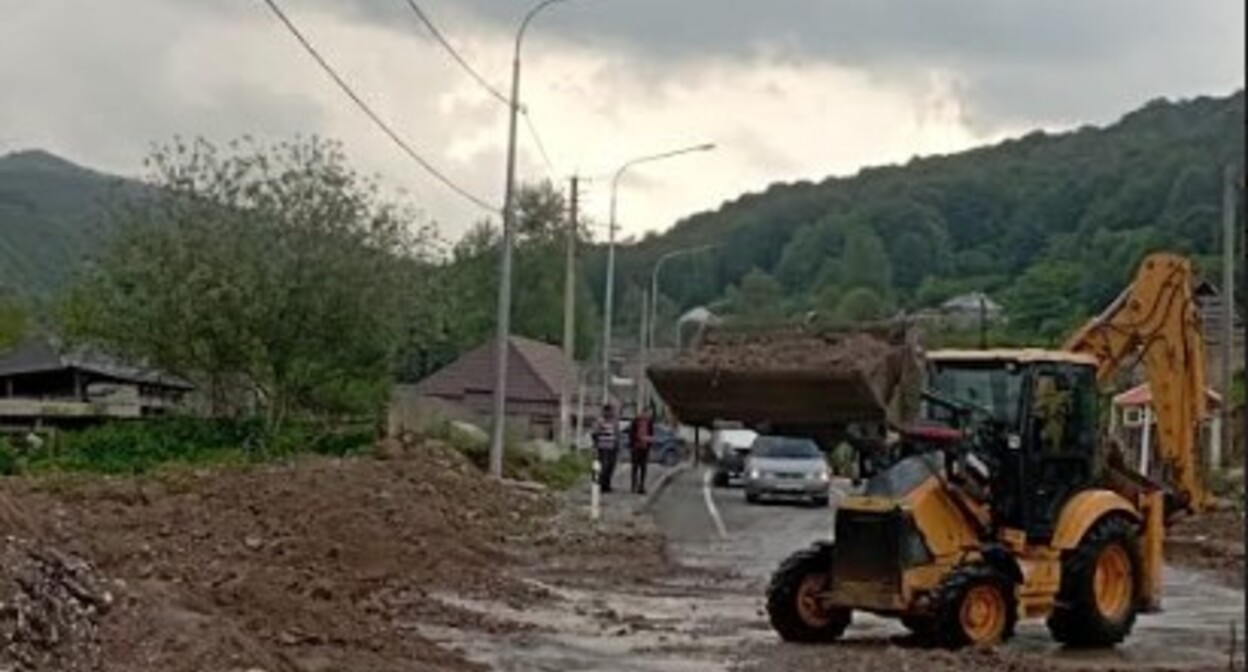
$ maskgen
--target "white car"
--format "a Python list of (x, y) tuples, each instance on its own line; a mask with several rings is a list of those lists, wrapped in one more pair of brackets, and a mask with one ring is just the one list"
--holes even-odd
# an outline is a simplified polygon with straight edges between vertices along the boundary
[(745, 462), (758, 435), (755, 431), (745, 429), (715, 429), (712, 436), (711, 447), (716, 460), (714, 483), (718, 486), (726, 486), (741, 480), (745, 473)]

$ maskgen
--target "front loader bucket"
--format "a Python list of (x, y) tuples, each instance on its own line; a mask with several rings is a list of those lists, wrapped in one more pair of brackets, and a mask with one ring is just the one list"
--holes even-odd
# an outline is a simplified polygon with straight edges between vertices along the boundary
[(718, 420), (738, 421), (750, 426), (769, 424), (776, 426), (797, 426), (839, 424), (861, 421), (883, 421), (887, 414), (887, 402), (856, 372), (762, 370), (758, 371), (709, 370), (693, 368), (666, 368), (652, 367), (648, 373), (659, 395), (676, 416), (685, 424), (706, 426)]
[(908, 330), (893, 325), (849, 331), (820, 331), (803, 327), (749, 332), (714, 331), (706, 334), (704, 341), (672, 361), (650, 367), (647, 372), (659, 396), (682, 423), (707, 426), (716, 421), (736, 421), (752, 427), (768, 428), (774, 432), (824, 436), (852, 422), (885, 422), (900, 427), (917, 411), (920, 370), (916, 354), (909, 345)]

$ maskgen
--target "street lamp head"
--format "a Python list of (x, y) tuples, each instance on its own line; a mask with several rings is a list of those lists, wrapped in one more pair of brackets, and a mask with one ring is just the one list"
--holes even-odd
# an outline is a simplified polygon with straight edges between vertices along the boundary
[(716, 143), (706, 143), (695, 147), (699, 151), (708, 151), (715, 150), (717, 147)]

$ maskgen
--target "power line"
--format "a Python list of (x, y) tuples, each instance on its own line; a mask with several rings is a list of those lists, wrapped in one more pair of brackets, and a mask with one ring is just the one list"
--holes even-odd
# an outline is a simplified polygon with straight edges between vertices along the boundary
[(551, 160), (548, 155), (543, 142), (535, 127), (526, 109), (524, 115), (525, 123), (546, 166), (552, 178), (557, 172)]
[(461, 67), (466, 72), (484, 89), (492, 96), (504, 105), (509, 105), (509, 99), (501, 93), (468, 63), (450, 43), (429, 17), (414, 0), (405, 0), (407, 5), (432, 35)]
[[(406, 4), (415, 15), (420, 22), (451, 57), (476, 83), (492, 97), (505, 106), (510, 106), (510, 99), (488, 82), (458, 51), (415, 0), (405, 0)], [(534, 142), (547, 168), (551, 178), (557, 173), (529, 112), (527, 106), (520, 105), (518, 112), (524, 117), (527, 130)]]
[(281, 9), (274, 0), (262, 0), (324, 71), (367, 117), (405, 153), (438, 181), (464, 198), (484, 209), (497, 213), (500, 208), (471, 193), (456, 183), (421, 156), (405, 141), (376, 113), (363, 100), (325, 59)]

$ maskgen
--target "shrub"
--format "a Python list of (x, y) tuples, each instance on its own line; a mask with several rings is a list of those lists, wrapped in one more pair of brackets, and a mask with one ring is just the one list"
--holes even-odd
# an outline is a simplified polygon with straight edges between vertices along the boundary
[[(28, 467), (35, 471), (95, 472), (113, 474), (140, 474), (167, 463), (186, 465), (244, 463), (284, 457), (301, 453), (344, 455), (371, 444), (371, 435), (357, 429), (350, 431), (329, 431), (292, 423), (275, 435), (268, 433), (260, 420), (224, 421), (179, 417), (137, 422), (117, 422), (77, 431), (65, 432), (27, 456)], [(0, 469), (4, 458), (0, 455)]]
[(19, 460), (17, 452), (10, 441), (4, 437), (0, 437), (0, 475), (9, 475), (14, 474), (18, 470)]

